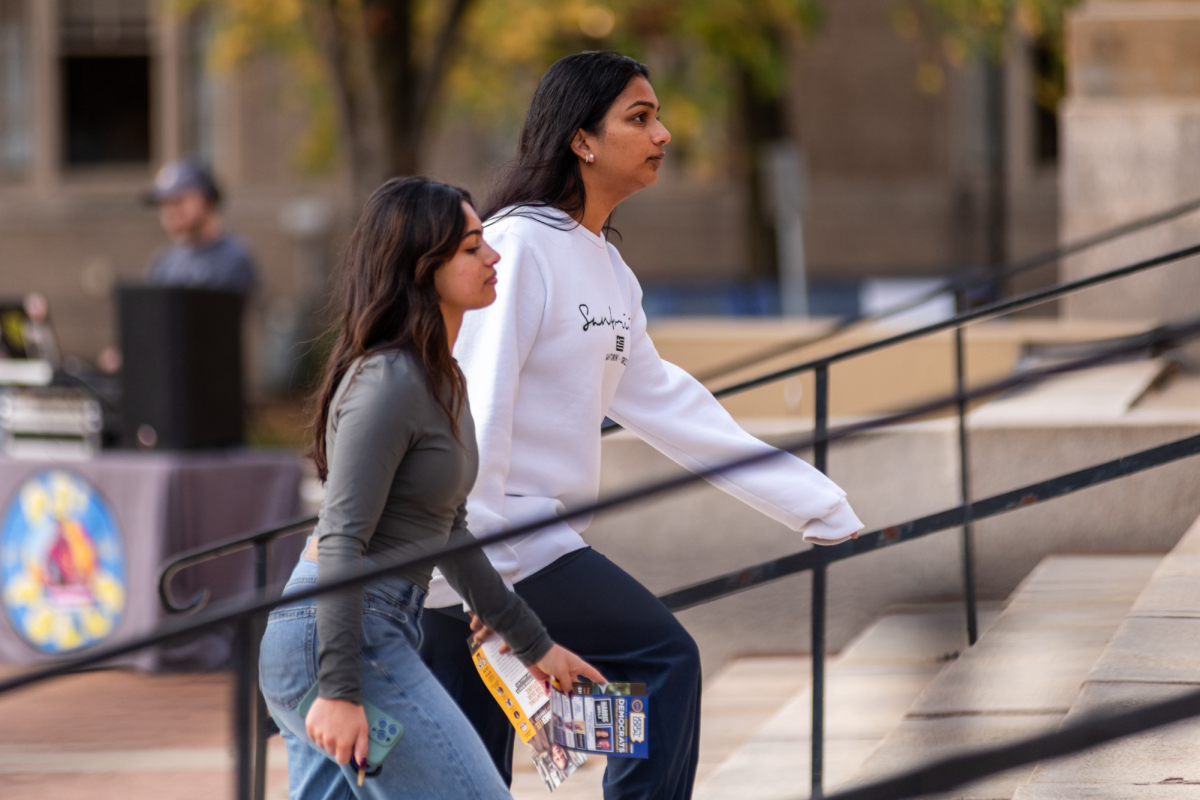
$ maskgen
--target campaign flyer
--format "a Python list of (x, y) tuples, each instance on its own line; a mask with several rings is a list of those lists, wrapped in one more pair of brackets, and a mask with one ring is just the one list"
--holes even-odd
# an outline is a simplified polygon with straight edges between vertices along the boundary
[(648, 758), (647, 726), (648, 712), (648, 696), (645, 684), (629, 683), (596, 684), (578, 680), (569, 693), (564, 693), (556, 683), (552, 686), (550, 702), (552, 715), (550, 727), (552, 741), (574, 751), (581, 751), (619, 757)]
[(468, 640), (472, 659), (482, 679), (515, 728), (520, 739), (531, 747), (531, 757), (536, 769), (551, 792), (559, 786), (581, 765), (587, 761), (586, 754), (551, 741), (549, 728), (551, 720), (550, 700), (541, 681), (533, 678), (520, 660), (510, 653), (499, 653), (502, 640), (499, 636), (491, 636), (480, 645)]

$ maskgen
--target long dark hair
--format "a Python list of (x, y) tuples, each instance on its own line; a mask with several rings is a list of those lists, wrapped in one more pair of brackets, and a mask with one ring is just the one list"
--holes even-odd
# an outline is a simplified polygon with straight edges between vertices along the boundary
[(569, 145), (580, 128), (594, 135), (601, 135), (604, 118), (611, 106), (633, 78), (639, 76), (649, 79), (649, 69), (632, 58), (610, 51), (589, 51), (565, 57), (556, 62), (543, 76), (535, 92), (520, 135), (517, 157), (504, 169), (483, 208), (482, 218), (486, 220), (504, 208), (523, 207), (519, 214), (531, 216), (551, 225), (553, 219), (537, 213), (537, 207), (555, 207), (579, 220), (586, 205), (586, 194), (578, 159)]
[(447, 414), (456, 438), (459, 434), (457, 419), (465, 399), (465, 378), (450, 353), (447, 334), (434, 281), (434, 272), (455, 254), (465, 234), (467, 222), (461, 203), (473, 201), (466, 191), (419, 177), (389, 179), (370, 197), (351, 236), (339, 268), (338, 283), (332, 306), (340, 309), (337, 337), (314, 399), (311, 454), (322, 482), (327, 476), (326, 432), (332, 399), (349, 368), (359, 357), (387, 350), (406, 350), (414, 354), (424, 367), (432, 395), (440, 408)]

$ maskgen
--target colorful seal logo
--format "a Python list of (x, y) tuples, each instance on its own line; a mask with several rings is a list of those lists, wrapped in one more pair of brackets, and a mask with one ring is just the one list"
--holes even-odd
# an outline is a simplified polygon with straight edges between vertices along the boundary
[(118, 627), (126, 602), (126, 568), (121, 536), (113, 513), (101, 495), (81, 476), (62, 470), (46, 470), (25, 481), (5, 512), (0, 528), (0, 600), (18, 633), (35, 648), (46, 653), (68, 653), (101, 641)]

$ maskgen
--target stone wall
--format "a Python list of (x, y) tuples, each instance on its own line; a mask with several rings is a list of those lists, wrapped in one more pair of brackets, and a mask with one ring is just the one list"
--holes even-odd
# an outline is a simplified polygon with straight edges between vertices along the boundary
[[(1068, 97), (1063, 110), (1063, 152), (1061, 202), (1061, 240), (1069, 241), (1200, 196), (1200, 2), (1193, 0), (1089, 1), (1068, 15)], [(1191, 259), (1110, 285), (1082, 292), (1062, 302), (1067, 316), (1171, 319), (1200, 312), (1200, 259)], [(1200, 213), (1192, 215), (1065, 261), (1064, 278), (1077, 278), (1200, 241)]]

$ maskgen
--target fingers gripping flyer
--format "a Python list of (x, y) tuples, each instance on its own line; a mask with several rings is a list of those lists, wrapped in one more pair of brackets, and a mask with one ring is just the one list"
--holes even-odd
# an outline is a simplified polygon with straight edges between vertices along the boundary
[(594, 684), (584, 681), (576, 682), (569, 692), (563, 692), (555, 681), (548, 696), (542, 683), (533, 677), (516, 656), (498, 651), (503, 641), (497, 636), (491, 636), (479, 645), (468, 639), (472, 659), (479, 674), (523, 742), (530, 746), (534, 765), (551, 792), (586, 761), (588, 752), (609, 756), (648, 758), (647, 726), (648, 700), (645, 684)]

